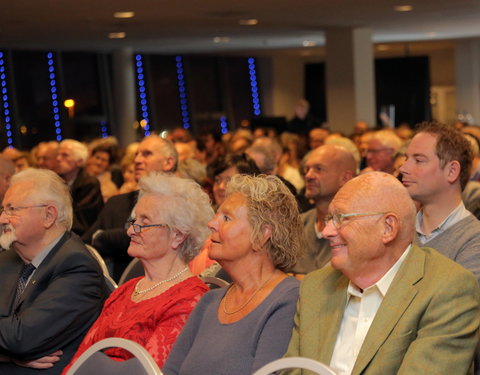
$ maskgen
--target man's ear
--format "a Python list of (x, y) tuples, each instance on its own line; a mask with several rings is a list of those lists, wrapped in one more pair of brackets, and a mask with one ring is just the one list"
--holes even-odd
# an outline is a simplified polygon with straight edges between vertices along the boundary
[(399, 225), (400, 225), (398, 217), (394, 214), (393, 213), (389, 213), (385, 215), (384, 222), (384, 228), (382, 238), (382, 240), (385, 245), (393, 241), (397, 237), (399, 230)]
[(45, 210), (45, 216), (44, 214), (45, 220), (44, 225), (46, 228), (50, 228), (55, 224), (58, 217), (58, 212), (57, 208), (53, 205), (48, 205)]
[(451, 184), (452, 184), (458, 180), (461, 172), (461, 167), (460, 163), (456, 160), (450, 161), (452, 162), (447, 163), (444, 169), (445, 173), (446, 173), (447, 181)]
[(164, 166), (163, 171), (165, 172), (169, 172), (173, 169), (175, 164), (174, 159), (174, 158), (170, 156), (171, 157), (167, 157), (164, 161)]

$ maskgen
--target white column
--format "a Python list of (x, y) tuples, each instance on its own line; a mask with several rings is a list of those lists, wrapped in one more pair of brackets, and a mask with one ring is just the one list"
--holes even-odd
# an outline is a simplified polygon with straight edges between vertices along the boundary
[(375, 108), (375, 98), (374, 63), (373, 47), (371, 37), (371, 30), (367, 28), (336, 28), (327, 30), (326, 35), (326, 45), (327, 49), (326, 58), (327, 122), (332, 130), (341, 131), (348, 135), (352, 132), (355, 122), (362, 120), (372, 125), (376, 123)]
[(455, 42), (455, 77), (456, 83), (457, 113), (467, 113), (471, 115), (475, 124), (480, 124), (480, 39), (476, 38), (477, 39), (459, 40)]
[(134, 63), (133, 52), (131, 48), (123, 48), (113, 51), (113, 88), (114, 110), (115, 119), (113, 128), (114, 134), (118, 139), (120, 144), (125, 146), (132, 142), (136, 141), (135, 131), (133, 125), (136, 119), (136, 103), (135, 96), (136, 92), (135, 88)]

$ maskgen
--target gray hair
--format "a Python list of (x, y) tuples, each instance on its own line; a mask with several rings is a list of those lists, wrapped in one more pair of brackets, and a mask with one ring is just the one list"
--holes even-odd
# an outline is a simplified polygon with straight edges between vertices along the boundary
[(178, 153), (173, 143), (170, 141), (158, 135), (154, 134), (144, 137), (144, 141), (147, 138), (155, 138), (161, 141), (160, 152), (165, 158), (172, 157), (174, 161), (174, 165), (172, 169), (169, 172), (173, 173), (177, 171), (178, 165)]
[(29, 198), (33, 200), (38, 200), (42, 203), (47, 203), (56, 207), (58, 214), (56, 221), (57, 225), (63, 226), (66, 230), (70, 230), (72, 226), (73, 218), (72, 200), (69, 187), (61, 177), (53, 171), (45, 169), (38, 169), (28, 168), (16, 174), (12, 177), (10, 186), (20, 183), (28, 183), (32, 185)]
[(70, 147), (76, 160), (80, 160), (84, 163), (87, 161), (88, 157), (88, 150), (87, 146), (80, 142), (72, 139), (66, 139), (61, 142), (60, 143), (59, 147), (65, 146)]
[(271, 227), (271, 235), (264, 248), (269, 254), (275, 267), (284, 270), (291, 268), (296, 262), (297, 258), (301, 256), (304, 248), (304, 236), (303, 225), (300, 217), (297, 203), (294, 197), (287, 187), (278, 177), (261, 175), (253, 176), (237, 174), (233, 176), (227, 186), (227, 196), (236, 193), (240, 193), (246, 198), (249, 221), (253, 229), (251, 239), (252, 246), (263, 237), (263, 232), (266, 226)]
[(215, 215), (208, 196), (197, 183), (192, 180), (182, 178), (157, 172), (153, 172), (143, 177), (139, 180), (140, 192), (139, 199), (145, 195), (155, 195), (169, 198), (161, 209), (164, 219), (171, 229), (176, 230), (187, 236), (179, 248), (179, 252), (185, 262), (187, 262), (194, 258), (199, 252), (210, 232), (208, 228), (208, 223)]

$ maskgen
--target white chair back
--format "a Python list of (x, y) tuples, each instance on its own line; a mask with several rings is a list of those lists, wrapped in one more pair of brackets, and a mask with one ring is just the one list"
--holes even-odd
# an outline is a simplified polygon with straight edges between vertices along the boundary
[(278, 371), (288, 369), (303, 369), (311, 371), (319, 375), (336, 375), (334, 371), (327, 366), (315, 360), (307, 358), (299, 357), (287, 357), (285, 358), (277, 359), (265, 365), (254, 373), (253, 375), (269, 375)]

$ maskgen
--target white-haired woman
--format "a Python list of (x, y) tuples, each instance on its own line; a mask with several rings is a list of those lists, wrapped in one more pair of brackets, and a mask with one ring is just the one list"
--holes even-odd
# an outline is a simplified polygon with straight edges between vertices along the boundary
[(294, 264), (303, 246), (303, 228), (299, 215), (296, 200), (286, 186), (277, 177), (234, 175), (227, 186), (227, 197), (209, 224), (211, 230), (209, 256), (220, 263), (234, 282), (229, 288), (212, 290), (204, 296), (193, 312), (173, 348), (162, 370), (167, 375), (182, 374), (249, 375), (265, 364), (282, 356), (286, 351), (292, 330), (298, 292), (298, 280), (287, 276), (283, 271)]
[[(133, 279), (119, 287), (106, 302), (103, 311), (86, 336), (71, 363), (90, 346), (106, 337), (123, 337), (137, 342), (146, 348), (161, 367), (188, 316), (201, 297), (208, 289), (204, 283), (190, 272), (187, 264), (197, 253), (208, 235), (207, 223), (214, 215), (207, 194), (193, 181), (155, 173), (142, 178), (140, 182), (140, 198), (134, 210), (135, 218), (128, 230), (131, 241), (127, 252), (141, 261), (145, 271), (145, 276)], [(130, 354), (120, 349), (116, 348), (105, 351), (109, 356), (121, 360), (130, 358)]]

